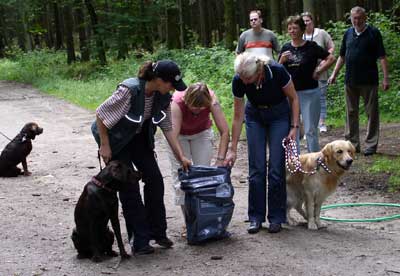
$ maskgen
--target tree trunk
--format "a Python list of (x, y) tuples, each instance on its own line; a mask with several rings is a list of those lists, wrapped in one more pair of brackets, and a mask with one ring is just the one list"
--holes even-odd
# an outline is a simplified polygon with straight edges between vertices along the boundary
[(234, 48), (233, 42), (236, 38), (236, 30), (235, 17), (234, 0), (224, 0), (224, 14), (225, 34), (225, 47), (230, 50), (233, 50)]
[(63, 43), (61, 27), (60, 17), (58, 5), (57, 1), (54, 1), (53, 4), (54, 19), (55, 27), (56, 40), (55, 45), (55, 49), (58, 50), (62, 48), (63, 47)]
[(282, 29), (281, 27), (280, 10), (280, 0), (271, 0), (270, 3), (271, 6), (270, 9), (271, 26), (272, 30), (277, 31), (275, 32), (281, 33)]
[(70, 5), (69, 4), (65, 4), (63, 8), (64, 27), (65, 33), (65, 38), (67, 50), (67, 63), (70, 64), (76, 61), (74, 44), (73, 33), (73, 26), (72, 9)]
[(185, 47), (184, 36), (184, 29), (183, 12), (183, 5), (182, 0), (177, 0), (178, 11), (179, 15), (179, 23), (178, 21), (179, 27), (179, 34), (180, 48), (184, 48)]
[(81, 62), (85, 62), (90, 60), (90, 51), (87, 38), (85, 26), (85, 18), (84, 13), (82, 7), (82, 0), (75, 0), (74, 6), (75, 24), (77, 30), (79, 35), (79, 46), (81, 57)]
[(342, 21), (346, 18), (344, 18), (345, 10), (345, 5), (344, 0), (336, 0), (336, 20), (341, 21)]
[(315, 5), (315, 1), (313, 0), (303, 0), (303, 11), (307, 11), (313, 14), (314, 15), (316, 14)]
[(210, 45), (210, 32), (208, 24), (207, 4), (207, 0), (198, 0), (199, 15), (200, 25), (200, 38), (202, 46), (207, 47), (211, 46)]
[[(142, 22), (141, 25), (141, 32), (143, 39), (143, 43), (142, 47), (148, 51), (151, 52), (153, 51), (153, 42), (151, 34), (151, 32), (148, 27), (149, 23), (150, 22)], [(146, 6), (145, 6), (148, 1), (144, 0), (140, 0), (140, 11), (142, 18), (150, 18), (150, 17), (147, 12)]]
[(106, 65), (107, 61), (106, 60), (106, 56), (104, 48), (104, 46), (102, 38), (99, 33), (98, 28), (99, 28), (97, 15), (93, 5), (92, 4), (91, 0), (85, 0), (85, 4), (89, 14), (91, 20), (92, 28), (93, 33), (96, 41), (96, 50), (97, 56), (101, 65)]
[(177, 6), (175, 5), (165, 8), (167, 9), (166, 14), (167, 12), (167, 36), (166, 40), (168, 49), (174, 49), (179, 48), (180, 44), (179, 39), (179, 32), (178, 34), (179, 28), (179, 11)]
[(50, 3), (46, 3), (44, 4), (43, 21), (43, 27), (46, 28), (45, 42), (47, 47), (49, 48), (53, 48), (54, 46), (53, 28), (52, 27), (51, 20), (52, 16)]

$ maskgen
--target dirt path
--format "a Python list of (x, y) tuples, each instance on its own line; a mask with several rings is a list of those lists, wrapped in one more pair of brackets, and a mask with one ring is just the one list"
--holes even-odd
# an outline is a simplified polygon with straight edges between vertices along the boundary
[[(27, 121), (37, 121), (44, 129), (44, 133), (36, 139), (28, 163), (32, 176), (12, 179), (0, 178), (0, 248), (0, 275), (201, 275), (320, 275), (400, 275), (400, 220), (378, 223), (328, 223), (328, 228), (320, 231), (309, 231), (303, 226), (286, 227), (280, 234), (272, 235), (265, 230), (253, 236), (246, 233), (247, 191), (246, 177), (247, 170), (245, 145), (241, 144), (241, 156), (232, 172), (232, 177), (235, 190), (235, 211), (229, 230), (233, 234), (230, 239), (211, 243), (201, 246), (188, 246), (180, 236), (183, 220), (179, 211), (173, 204), (169, 164), (163, 143), (158, 143), (157, 148), (161, 169), (165, 176), (166, 188), (165, 198), (168, 218), (169, 235), (175, 242), (174, 249), (166, 250), (157, 247), (154, 255), (134, 257), (115, 270), (111, 268), (117, 263), (118, 258), (111, 259), (97, 265), (88, 260), (78, 260), (69, 236), (73, 227), (73, 209), (84, 185), (98, 170), (96, 151), (97, 147), (90, 133), (90, 125), (94, 117), (93, 113), (60, 100), (40, 93), (28, 86), (0, 81), (0, 131), (12, 138)], [(398, 202), (398, 196), (385, 193), (386, 176), (370, 176), (364, 170), (362, 165), (372, 160), (359, 155), (355, 166), (328, 202)], [(399, 153), (399, 125), (383, 126), (381, 153)], [(336, 216), (359, 216), (372, 217), (380, 214), (382, 209), (367, 208), (354, 211), (342, 210), (329, 213)], [(335, 130), (322, 137), (321, 144), (342, 137), (342, 130)], [(0, 147), (2, 150), (8, 141), (0, 135)], [(126, 232), (122, 231), (127, 249)], [(213, 256), (223, 257), (213, 261)]]

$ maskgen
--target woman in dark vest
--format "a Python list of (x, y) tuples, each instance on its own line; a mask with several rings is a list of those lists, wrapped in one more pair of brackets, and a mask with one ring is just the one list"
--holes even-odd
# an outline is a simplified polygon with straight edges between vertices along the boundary
[(119, 160), (130, 166), (134, 165), (142, 174), (142, 180), (144, 184), (144, 203), (141, 198), (139, 184), (131, 185), (128, 190), (120, 192), (119, 196), (121, 201), (128, 234), (134, 254), (149, 254), (154, 252), (154, 248), (148, 244), (150, 240), (154, 240), (159, 245), (166, 248), (172, 247), (173, 243), (166, 235), (167, 226), (164, 202), (164, 184), (162, 175), (158, 166), (154, 150), (154, 136), (157, 125), (161, 128), (174, 153), (185, 170), (191, 163), (184, 155), (177, 140), (172, 131), (170, 103), (171, 96), (169, 92), (175, 90), (185, 90), (186, 86), (183, 82), (179, 68), (172, 60), (163, 60), (156, 62), (146, 61), (139, 70), (138, 77), (125, 80), (119, 84), (116, 91), (96, 109), (96, 121), (92, 126), (92, 131), (99, 146), (99, 152), (105, 163), (114, 160)]

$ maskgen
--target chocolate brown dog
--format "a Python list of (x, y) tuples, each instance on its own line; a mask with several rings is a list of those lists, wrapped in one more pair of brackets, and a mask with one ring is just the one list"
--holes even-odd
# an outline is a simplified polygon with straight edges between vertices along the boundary
[(31, 140), (34, 140), (36, 135), (40, 135), (43, 131), (43, 128), (40, 128), (35, 122), (30, 122), (25, 125), (17, 136), (9, 143), (5, 147), (0, 156), (0, 176), (7, 177), (16, 177), (22, 174), (21, 169), (16, 166), (21, 162), (24, 170), (23, 174), (26, 176), (32, 175), (28, 170), (26, 158), (32, 150), (32, 144)]
[(140, 172), (135, 171), (122, 163), (118, 161), (110, 161), (107, 165), (97, 176), (93, 177), (91, 181), (86, 184), (75, 208), (75, 219), (76, 227), (73, 231), (71, 238), (78, 253), (77, 257), (80, 259), (85, 258), (90, 258), (95, 262), (101, 262), (104, 255), (114, 257), (119, 254), (112, 250), (112, 245), (114, 241), (114, 234), (107, 226), (109, 219), (116, 237), (121, 257), (121, 259), (130, 258), (125, 249), (122, 240), (118, 215), (118, 204), (117, 191), (123, 190), (126, 185), (140, 180), (141, 176)]

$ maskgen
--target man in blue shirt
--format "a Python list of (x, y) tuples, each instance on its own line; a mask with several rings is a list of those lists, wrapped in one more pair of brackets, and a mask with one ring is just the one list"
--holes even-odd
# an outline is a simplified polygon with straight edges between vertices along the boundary
[(338, 74), (344, 63), (346, 64), (345, 80), (346, 110), (346, 121), (345, 138), (351, 141), (356, 148), (357, 152), (360, 152), (359, 125), (359, 102), (360, 96), (363, 98), (366, 112), (368, 117), (368, 122), (367, 133), (365, 139), (366, 148), (364, 152), (365, 157), (376, 153), (379, 136), (379, 122), (378, 89), (379, 79), (378, 75), (377, 60), (380, 60), (383, 74), (383, 78), (382, 89), (385, 91), (389, 89), (389, 84), (388, 69), (386, 55), (380, 31), (374, 27), (366, 24), (367, 15), (364, 8), (356, 6), (351, 9), (351, 21), (353, 26), (346, 31), (343, 37), (340, 54), (333, 72), (328, 81), (330, 83), (334, 83)]

